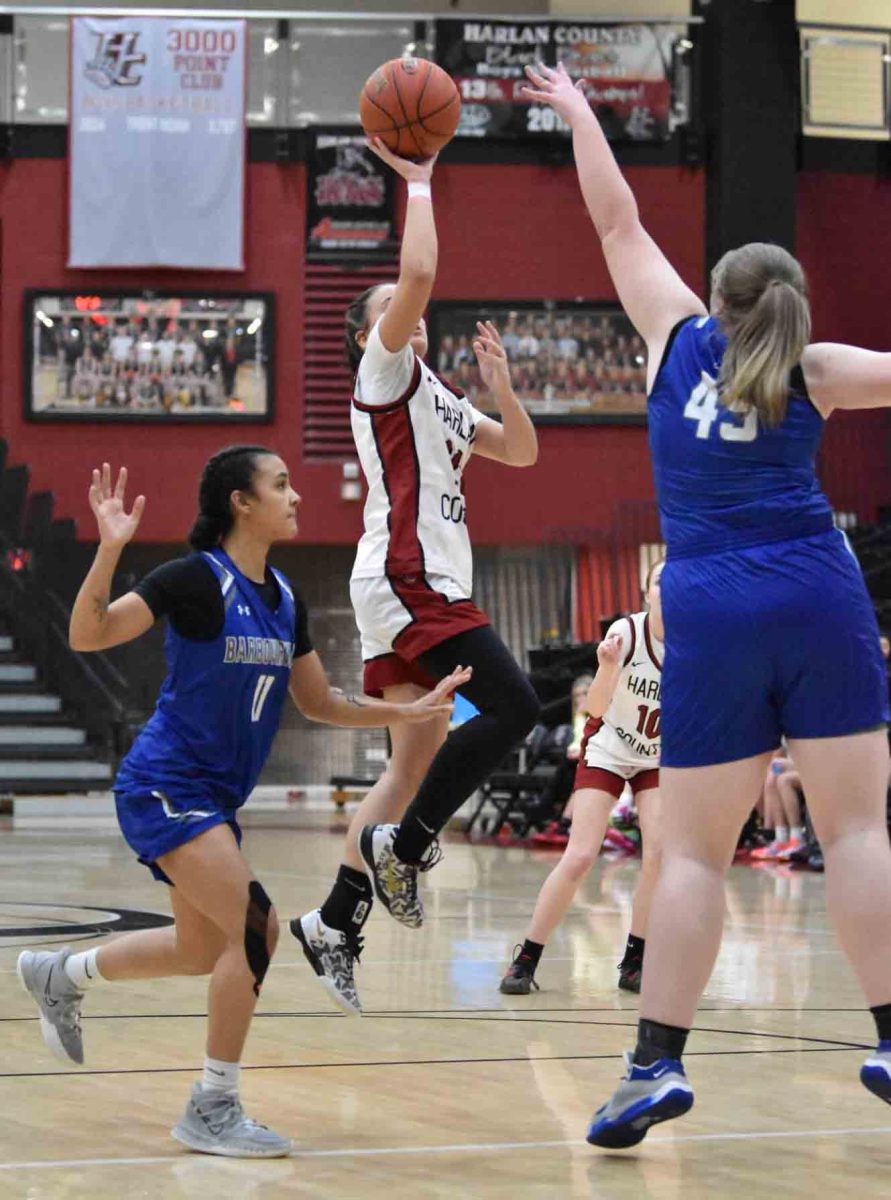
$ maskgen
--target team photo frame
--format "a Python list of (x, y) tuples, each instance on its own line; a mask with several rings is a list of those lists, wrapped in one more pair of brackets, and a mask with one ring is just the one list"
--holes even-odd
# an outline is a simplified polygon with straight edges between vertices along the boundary
[(23, 398), (25, 418), (30, 421), (84, 421), (194, 423), (264, 423), (273, 419), (274, 297), (265, 292), (97, 289), (90, 293), (52, 288), (28, 288), (23, 295)]
[(580, 301), (499, 302), (447, 301), (430, 304), (430, 362), (441, 375), (463, 390), (474, 405), (485, 412), (497, 412), (481, 379), (472, 346), (477, 320), (491, 320), (499, 330), (507, 352), (515, 392), (534, 421), (543, 424), (646, 424), (646, 347), (619, 307)]

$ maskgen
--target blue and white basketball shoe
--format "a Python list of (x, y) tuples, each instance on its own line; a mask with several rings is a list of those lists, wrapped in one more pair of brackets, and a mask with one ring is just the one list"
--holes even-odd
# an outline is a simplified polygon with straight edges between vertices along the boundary
[(864, 1063), (861, 1069), (860, 1078), (863, 1085), (874, 1094), (887, 1102), (891, 1104), (891, 1040), (880, 1041), (877, 1049)]
[(685, 1114), (693, 1107), (694, 1095), (681, 1062), (675, 1059), (663, 1058), (646, 1067), (635, 1064), (631, 1051), (624, 1055), (627, 1072), (620, 1086), (608, 1102), (596, 1112), (588, 1131), (587, 1140), (590, 1144), (609, 1149), (629, 1148), (643, 1140), (650, 1126)]

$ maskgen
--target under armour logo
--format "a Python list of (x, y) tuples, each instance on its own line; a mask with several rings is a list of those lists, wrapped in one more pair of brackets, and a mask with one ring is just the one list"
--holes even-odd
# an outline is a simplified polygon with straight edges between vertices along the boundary
[(251, 616), (251, 609), (248, 605), (244, 605), (238, 604), (237, 609), (238, 614), (242, 616)]

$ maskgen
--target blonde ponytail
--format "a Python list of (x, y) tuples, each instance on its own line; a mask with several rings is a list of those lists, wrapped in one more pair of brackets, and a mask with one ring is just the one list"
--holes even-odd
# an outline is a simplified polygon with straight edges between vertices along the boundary
[(790, 371), (799, 361), (810, 339), (811, 321), (804, 274), (798, 262), (781, 247), (762, 243), (751, 243), (725, 255), (713, 271), (713, 286), (720, 303), (718, 318), (729, 339), (717, 381), (722, 402), (740, 413), (754, 408), (764, 426), (774, 427), (785, 418), (788, 401)]

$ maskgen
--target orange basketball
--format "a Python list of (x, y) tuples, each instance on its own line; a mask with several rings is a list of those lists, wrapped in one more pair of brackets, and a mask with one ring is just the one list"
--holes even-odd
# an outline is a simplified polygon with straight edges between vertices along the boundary
[(392, 152), (404, 158), (425, 159), (440, 150), (453, 136), (459, 120), (461, 105), (458, 89), (450, 76), (436, 64), (424, 59), (400, 58), (389, 61), (376, 70), (365, 83), (360, 94), (359, 107), (360, 120), (367, 136), (380, 138)]

